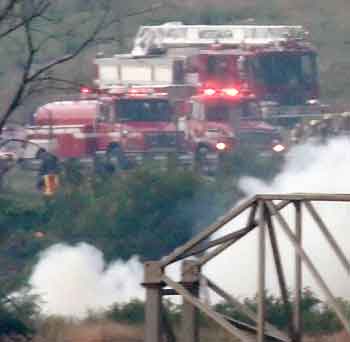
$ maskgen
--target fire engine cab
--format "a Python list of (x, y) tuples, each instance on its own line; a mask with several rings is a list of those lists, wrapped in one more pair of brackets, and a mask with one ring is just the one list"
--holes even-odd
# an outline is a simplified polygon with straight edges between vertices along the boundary
[(186, 25), (176, 22), (156, 26), (141, 26), (136, 36), (132, 53), (127, 55), (118, 55), (108, 58), (96, 58), (96, 62), (98, 74), (96, 82), (100, 89), (105, 89), (118, 84), (170, 84), (174, 87), (184, 86), (198, 89), (211, 82), (227, 88), (233, 83), (240, 92), (247, 91), (254, 94), (265, 118), (279, 116), (296, 117), (319, 112), (319, 86), (317, 56), (317, 51), (308, 40), (307, 33), (301, 26), (219, 25)]
[(122, 164), (128, 161), (133, 161), (140, 162), (148, 158), (153, 159), (161, 159), (166, 157), (170, 154), (176, 157), (180, 163), (190, 163), (192, 158), (189, 152), (187, 143), (184, 132), (178, 130), (176, 113), (169, 99), (168, 94), (161, 89), (133, 87), (128, 89), (126, 93), (119, 89), (113, 89), (109, 90), (116, 95), (102, 99), (102, 102), (98, 118), (98, 132), (99, 136), (96, 147), (97, 151), (106, 151), (107, 157), (111, 160), (116, 160)]
[(273, 155), (282, 153), (285, 149), (281, 135), (276, 128), (261, 120), (261, 111), (254, 97), (241, 94), (240, 91), (233, 87), (227, 88), (217, 88), (205, 88), (201, 89), (198, 95), (192, 97), (190, 101), (190, 107), (187, 124), (187, 134), (194, 147), (196, 154), (196, 158), (202, 161), (209, 157), (210, 159), (214, 156), (219, 157), (231, 152), (239, 145), (244, 145), (254, 150), (260, 155)]

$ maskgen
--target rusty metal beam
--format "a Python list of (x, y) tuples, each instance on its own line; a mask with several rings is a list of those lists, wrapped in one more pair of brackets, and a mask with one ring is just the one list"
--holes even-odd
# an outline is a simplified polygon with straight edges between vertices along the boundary
[[(198, 263), (202, 266), (224, 251), (236, 242), (238, 239), (237, 240), (233, 240), (229, 241), (212, 251), (204, 255), (199, 259)], [(255, 221), (255, 216), (257, 208), (257, 203), (254, 203), (250, 211), (247, 222), (247, 228), (255, 229), (253, 228), (255, 228), (257, 224)]]
[(305, 201), (304, 204), (310, 214), (319, 227), (321, 231), (337, 256), (347, 272), (350, 273), (350, 264), (345, 254), (342, 250), (339, 245), (333, 237), (326, 225), (314, 207), (309, 201)]
[[(302, 285), (303, 281), (302, 276), (302, 260), (299, 254), (295, 251), (295, 288), (293, 308), (293, 324), (294, 336), (295, 342), (302, 342), (302, 316), (301, 312), (302, 310), (301, 306), (302, 294)], [(295, 237), (297, 242), (300, 247), (302, 246), (302, 206), (300, 201), (294, 203), (295, 209)]]
[[(198, 342), (199, 336), (199, 330), (198, 309), (194, 306), (188, 301), (184, 298), (182, 306), (182, 318), (181, 323), (182, 333), (181, 342)], [(200, 268), (197, 263), (193, 260), (184, 260), (182, 264), (182, 283), (186, 285), (187, 290), (195, 297), (199, 296), (200, 270)]]
[(232, 233), (230, 233), (220, 238), (210, 241), (206, 244), (193, 249), (182, 255), (177, 259), (173, 261), (175, 262), (181, 259), (196, 255), (216, 246), (221, 245), (228, 243), (231, 245), (238, 240), (243, 237), (253, 229), (256, 225), (251, 225), (236, 231)]
[[(286, 315), (290, 314), (288, 311), (288, 305), (290, 305), (288, 295), (287, 283), (286, 283), (284, 271), (280, 253), (277, 239), (276, 237), (274, 225), (271, 217), (269, 214), (268, 207), (264, 206), (266, 218), (270, 240), (276, 271), (279, 285), (282, 299), (284, 304)], [(288, 323), (289, 336), (292, 340), (294, 342), (294, 332), (293, 323), (289, 318)]]
[[(205, 264), (234, 244), (237, 240), (232, 240), (222, 244), (219, 248), (218, 246), (215, 250), (204, 255), (199, 259), (198, 263), (203, 266)], [(243, 229), (252, 229), (256, 228), (258, 224), (255, 220), (255, 216), (257, 209), (257, 203), (256, 203), (252, 205), (247, 222), (247, 226)], [(281, 210), (287, 206), (290, 202), (291, 201), (281, 201), (281, 202), (277, 204), (278, 211), (279, 210)]]
[(145, 314), (145, 342), (162, 342), (162, 307), (162, 294), (161, 294), (163, 285), (162, 274), (160, 263), (156, 261), (150, 261), (145, 263), (144, 268), (144, 281), (143, 285), (146, 289)]
[(350, 325), (346, 318), (346, 317), (338, 303), (330, 290), (320, 274), (304, 250), (299, 244), (292, 231), (289, 225), (283, 217), (278, 211), (275, 205), (270, 201), (265, 201), (272, 215), (276, 215), (276, 217), (279, 222), (280, 226), (283, 230), (296, 251), (299, 255), (309, 270), (317, 284), (322, 290), (327, 299), (328, 303), (331, 305), (342, 324), (349, 338), (350, 338)]
[(264, 201), (259, 199), (258, 206), (259, 225), (258, 246), (258, 263), (259, 267), (258, 272), (258, 311), (257, 342), (265, 342), (265, 326), (266, 312), (265, 295), (266, 289), (265, 287), (266, 279), (266, 223)]
[(350, 202), (350, 194), (336, 194), (314, 193), (292, 193), (290, 194), (267, 194), (257, 195), (254, 197), (258, 200), (275, 201), (279, 200), (296, 201), (319, 201)]
[(243, 342), (252, 342), (252, 339), (249, 338), (244, 334), (237, 328), (232, 325), (224, 318), (220, 314), (216, 312), (209, 306), (203, 303), (197, 298), (190, 293), (185, 287), (172, 280), (172, 279), (165, 275), (163, 275), (163, 279), (166, 284), (174, 289), (187, 300), (191, 304), (199, 309), (205, 314), (216, 322), (229, 333)]
[[(201, 275), (202, 278), (204, 278), (210, 288), (229, 303), (235, 308), (256, 323), (258, 322), (257, 314), (247, 306), (241, 303), (221, 288), (211, 280), (205, 276)], [(268, 334), (287, 341), (288, 339), (286, 335), (281, 331), (271, 324), (266, 321), (266, 326)]]
[(253, 198), (240, 204), (239, 206), (232, 209), (225, 215), (221, 217), (214, 223), (208, 227), (208, 228), (186, 243), (183, 246), (176, 249), (169, 255), (161, 259), (161, 263), (163, 267), (164, 267), (178, 260), (183, 255), (216, 232), (223, 226), (234, 218), (238, 216), (253, 204), (255, 203), (255, 196)]

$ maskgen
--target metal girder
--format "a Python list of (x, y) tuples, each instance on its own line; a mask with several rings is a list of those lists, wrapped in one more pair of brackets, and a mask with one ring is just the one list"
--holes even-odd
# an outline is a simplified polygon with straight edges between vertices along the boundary
[(254, 224), (249, 225), (246, 227), (217, 239), (210, 241), (204, 245), (196, 248), (194, 248), (180, 256), (179, 255), (179, 259), (183, 259), (192, 256), (196, 255), (208, 250), (208, 249), (221, 245), (226, 245), (226, 243), (230, 243), (230, 245), (231, 245), (238, 240), (243, 237), (252, 230), (253, 230), (256, 225), (256, 222), (254, 226)]
[(265, 296), (266, 294), (266, 229), (266, 217), (264, 207), (264, 201), (259, 200), (258, 205), (259, 224), (258, 231), (258, 259), (257, 261), (259, 266), (258, 269), (258, 277), (257, 281), (258, 285), (258, 312), (257, 335), (257, 342), (265, 342), (265, 332), (266, 310)]
[[(303, 335), (302, 330), (302, 309), (301, 305), (302, 297), (302, 286), (303, 282), (302, 275), (302, 260), (299, 254), (295, 251), (295, 287), (294, 291), (293, 316), (293, 334), (294, 342), (302, 342)], [(298, 244), (302, 247), (302, 206), (300, 201), (294, 202), (295, 210), (295, 237)]]
[[(275, 228), (273, 224), (272, 218), (268, 214), (268, 209), (264, 206), (265, 213), (267, 224), (271, 245), (277, 276), (280, 289), (281, 295), (283, 301), (286, 315), (288, 312), (287, 310), (289, 302), (288, 299), (288, 292), (287, 285), (284, 272), (280, 253), (278, 243), (275, 232)], [(292, 320), (289, 319), (288, 322), (289, 334), (293, 342), (294, 342), (294, 328)]]
[[(252, 217), (247, 226), (242, 229), (255, 228), (258, 224), (258, 222), (254, 222), (254, 218), (257, 204), (256, 196), (251, 199), (243, 203), (237, 207), (230, 210), (227, 214), (222, 216), (218, 220), (182, 246), (175, 249), (172, 253), (167, 256), (163, 257), (161, 260), (162, 267), (165, 267), (170, 264), (185, 258), (189, 256), (194, 254), (193, 249), (197, 246), (203, 241), (207, 239), (212, 235), (217, 232), (225, 225), (251, 207), (251, 212), (249, 217)], [(213, 251), (213, 257), (214, 257), (230, 246), (236, 241), (234, 239), (233, 242), (228, 241), (221, 246), (217, 248), (216, 252)], [(281, 210), (292, 202), (289, 200), (281, 200), (277, 205), (278, 210)], [(210, 260), (210, 259), (203, 262), (204, 263)]]
[[(229, 303), (235, 308), (256, 323), (258, 322), (257, 314), (247, 306), (242, 304), (232, 296), (225, 291), (216, 284), (213, 281), (202, 275), (202, 278), (204, 278), (208, 285), (213, 291), (219, 295)], [(288, 337), (281, 331), (274, 326), (267, 322), (266, 321), (265, 325), (267, 329), (267, 333), (271, 336), (284, 341), (288, 341)]]
[(301, 258), (307, 267), (314, 278), (318, 286), (321, 288), (329, 303), (333, 308), (335, 312), (342, 324), (350, 339), (350, 325), (335, 298), (329, 288), (312, 262), (298, 242), (289, 225), (283, 217), (277, 210), (276, 206), (274, 205), (272, 201), (266, 201), (266, 204), (270, 210), (271, 214), (275, 215), (281, 227), (286, 234), (289, 240), (292, 244), (295, 250)]
[[(186, 342), (196, 342), (198, 325), (195, 318), (197, 309), (201, 311), (232, 335), (244, 342), (263, 342), (272, 340), (277, 341), (301, 342), (303, 329), (301, 313), (302, 283), (302, 267), (305, 266), (310, 272), (344, 327), (346, 333), (350, 338), (350, 325), (344, 313), (327, 285), (303, 248), (302, 238), (303, 228), (303, 213), (306, 209), (313, 220), (344, 267), (346, 272), (350, 274), (350, 262), (321, 217), (311, 202), (350, 202), (350, 194), (313, 194), (296, 193), (292, 194), (268, 194), (258, 195), (232, 209), (205, 230), (158, 262), (151, 262), (146, 264), (145, 272), (146, 302), (146, 342), (160, 342), (161, 334), (164, 329), (161, 314), (161, 297), (167, 295), (177, 295), (182, 296), (185, 304), (183, 308), (184, 328), (192, 333), (186, 338)], [(258, 312), (254, 313), (213, 282), (199, 273), (202, 266), (232, 246), (237, 241), (243, 238), (254, 229), (258, 229), (258, 258), (257, 262), (259, 269), (257, 282), (258, 286)], [(286, 282), (281, 255), (279, 249), (277, 235), (281, 229), (286, 235), (295, 252), (294, 287), (294, 295), (293, 316), (290, 317), (289, 338), (271, 325), (266, 321), (265, 302), (266, 258), (266, 244), (267, 232), (270, 239), (272, 252), (278, 281), (285, 308), (290, 307)], [(250, 334), (240, 330), (245, 328), (245, 324), (227, 318), (214, 311), (210, 306), (200, 301), (198, 295), (199, 279), (204, 279), (208, 287), (258, 324), (249, 328)], [(246, 225), (243, 229), (228, 232), (219, 237), (213, 238), (214, 234), (218, 233), (220, 229), (245, 211), (249, 212)], [(175, 282), (165, 274), (166, 267), (170, 264), (182, 260), (186, 260), (181, 283)], [(294, 205), (295, 221), (293, 230), (280, 211), (290, 204)], [(187, 257), (201, 255), (194, 260)], [(213, 239), (204, 245), (203, 241)], [(197, 270), (193, 274), (193, 266)], [(254, 338), (251, 333), (255, 334)]]
[(213, 310), (210, 306), (203, 303), (197, 298), (190, 293), (185, 287), (178, 283), (174, 281), (166, 275), (163, 275), (163, 279), (166, 284), (174, 289), (185, 299), (194, 306), (201, 310), (205, 314), (216, 322), (223, 328), (231, 334), (237, 338), (238, 338), (243, 342), (252, 342), (255, 340), (249, 338), (237, 328), (231, 324), (223, 317), (218, 313)]
[(234, 218), (239, 215), (252, 205), (255, 201), (255, 198), (253, 198), (243, 203), (237, 207), (232, 209), (229, 213), (219, 218), (215, 223), (210, 226), (205, 230), (189, 241), (182, 246), (174, 250), (174, 252), (167, 256), (162, 259), (161, 263), (163, 267), (179, 259), (178, 258), (182, 255), (189, 251), (192, 248), (196, 246), (203, 241), (219, 230), (223, 226), (229, 222)]
[(350, 202), (350, 194), (340, 194), (318, 193), (293, 193), (291, 194), (268, 194), (256, 195), (255, 198), (257, 200), (271, 201), (275, 201), (279, 200), (281, 201), (285, 200), (292, 201), (313, 201), (320, 202), (324, 201), (331, 202)]

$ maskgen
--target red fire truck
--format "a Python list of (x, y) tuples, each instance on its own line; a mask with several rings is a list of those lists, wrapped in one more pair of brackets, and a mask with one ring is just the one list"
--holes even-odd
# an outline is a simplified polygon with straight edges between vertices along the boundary
[[(218, 166), (219, 156), (232, 152), (237, 144), (235, 131), (238, 127), (236, 123), (229, 125), (225, 122), (208, 117), (201, 118), (196, 114), (196, 99), (201, 96), (194, 96), (192, 101), (170, 101), (169, 95), (163, 87), (148, 88), (135, 86), (126, 88), (122, 87), (110, 89), (108, 94), (99, 95), (97, 99), (54, 102), (40, 107), (34, 115), (34, 125), (29, 127), (28, 132), (30, 141), (41, 146), (45, 150), (52, 153), (61, 159), (68, 158), (89, 158), (96, 154), (105, 154), (110, 162), (116, 163), (120, 166), (126, 167), (134, 162), (141, 162), (148, 158), (152, 159), (163, 160), (170, 154), (176, 156), (180, 164), (192, 166), (195, 157), (204, 169), (216, 170)], [(187, 120), (185, 116), (189, 103), (193, 109)], [(232, 89), (227, 89), (228, 96), (233, 98)]]
[(142, 26), (137, 33), (132, 53), (127, 55), (118, 55), (108, 58), (101, 56), (95, 60), (98, 73), (96, 83), (101, 90), (122, 84), (146, 84), (150, 85), (169, 84), (176, 88), (184, 86), (196, 89), (214, 84), (223, 88), (234, 85), (235, 89), (252, 93), (261, 108), (264, 118), (279, 117), (295, 117), (319, 113), (319, 86), (317, 56), (317, 51), (308, 40), (307, 33), (301, 26), (262, 26), (254, 25), (248, 26), (226, 25), (184, 25), (180, 23), (170, 23), (158, 26)]
[(190, 141), (196, 143), (195, 151), (197, 159), (202, 160), (209, 156), (213, 156), (220, 157), (221, 153), (230, 152), (238, 145), (245, 145), (255, 150), (260, 155), (275, 155), (280, 154), (285, 151), (285, 146), (281, 135), (276, 128), (261, 120), (261, 111), (254, 97), (243, 95), (235, 88), (217, 88), (207, 88), (201, 89), (200, 94), (192, 97), (190, 102), (190, 106), (187, 123), (187, 132)]
[(106, 155), (110, 161), (124, 167), (133, 162), (139, 162), (146, 158), (155, 159), (166, 159), (170, 153), (178, 158), (181, 163), (191, 163), (192, 154), (188, 147), (184, 132), (178, 130), (174, 111), (166, 93), (147, 88), (119, 89), (118, 94), (103, 95), (93, 100), (66, 101), (51, 103), (39, 108), (34, 117), (34, 125), (28, 128), (28, 139), (60, 158), (88, 158), (100, 153)]

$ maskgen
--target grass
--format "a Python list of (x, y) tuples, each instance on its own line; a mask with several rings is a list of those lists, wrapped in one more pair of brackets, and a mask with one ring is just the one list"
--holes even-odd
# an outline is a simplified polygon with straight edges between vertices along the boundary
[(63, 319), (52, 317), (42, 323), (39, 329), (38, 334), (34, 337), (33, 342), (112, 342), (143, 342), (143, 330), (141, 327), (125, 325), (126, 324), (120, 324), (104, 320), (96, 322), (80, 322), (67, 321)]
[[(68, 320), (60, 317), (50, 317), (38, 323), (36, 335), (30, 339), (31, 342), (144, 342), (144, 329), (143, 325), (135, 325), (120, 323), (101, 318), (79, 322), (79, 321)], [(199, 342), (240, 342), (231, 336), (223, 329), (213, 322), (200, 326), (199, 338)], [(304, 337), (303, 342), (349, 342), (345, 332), (332, 335), (324, 336)], [(0, 342), (25, 342), (30, 341), (20, 336), (15, 336), (11, 337), (6, 337), (6, 340), (0, 337)], [(181, 342), (181, 326), (176, 324), (172, 327), (176, 335), (176, 341)]]

